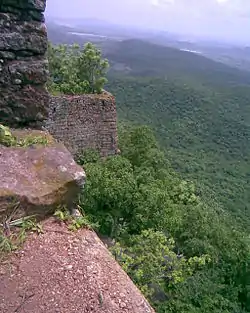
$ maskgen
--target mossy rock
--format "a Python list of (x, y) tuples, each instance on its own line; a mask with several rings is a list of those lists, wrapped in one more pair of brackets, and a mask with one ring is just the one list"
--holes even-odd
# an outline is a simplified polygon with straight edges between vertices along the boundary
[(0, 125), (0, 145), (3, 145), (8, 147), (13, 146), (15, 146), (17, 142), (16, 138), (12, 133), (9, 127), (5, 126), (1, 124)]

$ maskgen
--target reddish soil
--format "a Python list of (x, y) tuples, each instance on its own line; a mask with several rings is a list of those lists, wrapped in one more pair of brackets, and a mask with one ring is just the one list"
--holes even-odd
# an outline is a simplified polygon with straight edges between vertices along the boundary
[(75, 233), (69, 232), (65, 224), (60, 224), (52, 218), (43, 222), (43, 234), (29, 234), (21, 250), (9, 256), (5, 261), (0, 264), (0, 313), (86, 313), (90, 312), (107, 313), (153, 313), (154, 311), (126, 274), (120, 267), (94, 232), (84, 229)]

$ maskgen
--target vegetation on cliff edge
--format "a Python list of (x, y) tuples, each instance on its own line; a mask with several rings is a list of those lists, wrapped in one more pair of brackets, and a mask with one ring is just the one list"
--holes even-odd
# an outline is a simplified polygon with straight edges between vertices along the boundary
[(82, 49), (77, 44), (70, 46), (64, 45), (54, 46), (51, 44), (48, 45), (48, 57), (49, 61), (50, 77), (48, 85), (49, 90), (53, 92), (55, 91), (66, 94), (84, 94), (101, 93), (104, 85), (107, 81), (106, 77), (106, 72), (109, 66), (108, 60), (102, 58), (101, 51), (96, 48), (93, 44), (87, 43)]
[[(22, 134), (18, 139), (10, 128), (1, 124), (0, 125), (0, 145), (2, 145), (8, 147), (28, 147), (34, 145), (40, 145), (45, 146), (49, 144), (50, 140), (49, 135), (47, 139), (46, 133), (41, 134), (43, 135), (38, 135), (30, 133)], [(15, 133), (17, 132), (19, 131), (15, 131)]]
[(81, 197), (81, 206), (92, 222), (99, 224), (99, 232), (115, 239), (116, 243), (111, 250), (118, 261), (142, 291), (148, 298), (159, 313), (168, 312), (198, 313), (221, 312), (250, 312), (250, 299), (249, 295), (250, 279), (250, 254), (249, 237), (244, 233), (239, 231), (235, 222), (217, 203), (204, 201), (198, 195), (194, 184), (190, 181), (182, 180), (171, 168), (163, 152), (159, 147), (151, 130), (146, 127), (130, 127), (121, 127), (119, 138), (121, 155), (112, 157), (102, 160), (95, 157), (91, 163), (90, 157), (84, 166), (88, 179)]

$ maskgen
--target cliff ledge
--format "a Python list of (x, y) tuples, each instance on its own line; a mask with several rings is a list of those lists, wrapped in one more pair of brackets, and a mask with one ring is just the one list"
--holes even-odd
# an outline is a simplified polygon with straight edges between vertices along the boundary
[(127, 275), (116, 262), (96, 234), (90, 230), (82, 229), (77, 232), (70, 232), (66, 225), (51, 218), (42, 223), (43, 234), (38, 235), (34, 233), (29, 234), (21, 250), (13, 254), (5, 261), (0, 264), (0, 312), (9, 313), (17, 312), (22, 313), (60, 313), (86, 312), (111, 313), (153, 313), (154, 311)]

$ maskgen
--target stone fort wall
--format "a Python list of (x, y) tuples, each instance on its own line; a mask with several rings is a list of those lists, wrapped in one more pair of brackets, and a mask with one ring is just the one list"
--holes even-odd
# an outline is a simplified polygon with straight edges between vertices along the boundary
[(64, 143), (67, 148), (71, 151), (74, 156), (78, 155), (87, 148), (93, 148), (99, 151), (102, 156), (112, 155), (117, 153), (117, 123), (115, 98), (110, 94), (106, 92), (100, 95), (59, 96), (51, 97), (49, 119), (47, 120), (46, 127), (48, 131), (52, 134), (55, 139)]
[(116, 108), (114, 97), (106, 92), (101, 95), (59, 96), (50, 96), (45, 87), (48, 77), (48, 62), (46, 58), (47, 44), (47, 35), (44, 18), (44, 13), (46, 5), (46, 0), (0, 0), (0, 123), (15, 128), (41, 128), (45, 125), (46, 127), (56, 139), (63, 142), (74, 155), (87, 148), (94, 148), (99, 150), (102, 156), (113, 154), (117, 152)]
[(4, 123), (12, 127), (26, 127), (39, 128), (48, 115), (49, 96), (44, 85), (47, 80), (48, 72), (48, 63), (45, 56), (47, 48), (47, 34), (44, 22), (44, 12), (46, 4), (46, 0), (1, 0), (0, 3), (0, 123)]

